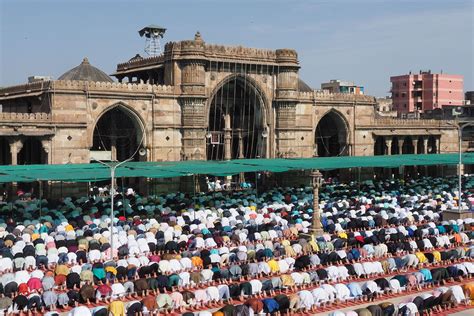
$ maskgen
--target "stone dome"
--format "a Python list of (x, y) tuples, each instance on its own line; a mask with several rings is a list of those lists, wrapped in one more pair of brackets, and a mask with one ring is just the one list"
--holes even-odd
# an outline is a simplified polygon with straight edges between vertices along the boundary
[(298, 81), (298, 90), (301, 92), (313, 92), (313, 90), (307, 83), (300, 79)]
[(60, 80), (73, 80), (81, 81), (104, 82), (113, 82), (113, 79), (104, 72), (97, 68), (91, 65), (86, 56), (83, 60), (79, 66), (73, 68), (66, 72), (57, 79)]

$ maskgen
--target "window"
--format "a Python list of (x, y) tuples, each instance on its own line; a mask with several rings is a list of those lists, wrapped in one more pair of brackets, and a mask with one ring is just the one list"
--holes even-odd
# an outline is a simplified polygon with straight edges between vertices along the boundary
[(406, 88), (407, 84), (406, 81), (405, 83), (404, 81), (403, 86), (405, 86)]
[(406, 93), (404, 92), (402, 92), (401, 95), (401, 97), (406, 97)]
[(452, 93), (452, 91), (449, 91), (449, 93)]
[(406, 109), (407, 108), (407, 104), (404, 104), (404, 108)]
[(221, 134), (214, 132), (212, 132), (211, 135), (211, 144), (221, 144)]
[(397, 93), (395, 93), (395, 97), (398, 97), (400, 95)]

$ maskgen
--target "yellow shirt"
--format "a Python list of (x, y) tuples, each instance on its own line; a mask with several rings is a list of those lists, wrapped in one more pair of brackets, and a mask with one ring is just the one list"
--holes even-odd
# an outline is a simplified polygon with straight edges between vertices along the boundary
[(194, 267), (202, 267), (203, 265), (203, 260), (199, 257), (195, 257), (197, 256), (193, 257), (192, 256), (191, 260)]
[(274, 273), (279, 272), (280, 268), (279, 270), (279, 265), (277, 261), (273, 259), (272, 259), (268, 261), (268, 264), (272, 273)]
[(470, 304), (471, 306), (474, 305), (474, 282), (472, 282), (465, 284), (463, 287), (466, 294), (467, 294), (466, 297), (470, 300)]
[(67, 276), (68, 275), (70, 270), (66, 265), (62, 264), (56, 266), (55, 273), (57, 275), (63, 275)]
[(122, 301), (114, 301), (110, 303), (109, 308), (109, 312), (112, 313), (113, 316), (125, 316), (125, 310), (124, 305)]
[(420, 263), (424, 263), (428, 260), (427, 259), (423, 252), (416, 252), (415, 254), (418, 259)]
[(295, 284), (293, 278), (292, 279), (291, 275), (285, 274), (281, 276), (282, 284), (284, 286), (294, 286)]
[(310, 240), (312, 241), (309, 241), (309, 243), (311, 246), (314, 252), (318, 252), (320, 250), (318, 245), (314, 240)]
[(340, 232), (338, 235), (339, 238), (346, 239), (348, 238), (347, 233), (343, 232)]
[(117, 272), (116, 268), (109, 266), (105, 268), (105, 271), (108, 272), (112, 273), (114, 275), (118, 274), (117, 273)]
[(433, 253), (432, 253), (436, 262), (441, 262), (441, 255), (439, 251), (433, 251)]

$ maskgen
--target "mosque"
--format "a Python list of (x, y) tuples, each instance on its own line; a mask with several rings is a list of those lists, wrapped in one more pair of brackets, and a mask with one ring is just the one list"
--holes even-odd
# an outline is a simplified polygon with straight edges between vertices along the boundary
[(0, 164), (52, 164), (87, 163), (96, 159), (120, 161), (131, 157), (136, 161), (219, 160), (246, 158), (286, 158), (339, 156), (343, 155), (360, 156), (418, 153), (452, 153), (458, 150), (457, 129), (450, 121), (427, 119), (401, 119), (384, 117), (377, 112), (375, 97), (365, 95), (328, 93), (310, 88), (299, 76), (300, 67), (297, 52), (292, 49), (271, 50), (208, 44), (198, 31), (193, 39), (167, 43), (160, 55), (146, 57), (138, 55), (117, 65), (116, 71), (110, 76), (92, 65), (86, 57), (78, 66), (67, 71), (56, 80), (42, 80), (0, 89)]

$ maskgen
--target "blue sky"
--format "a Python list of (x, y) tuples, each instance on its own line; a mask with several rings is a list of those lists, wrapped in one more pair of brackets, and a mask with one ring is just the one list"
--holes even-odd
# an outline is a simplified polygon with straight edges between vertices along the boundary
[(163, 42), (192, 39), (196, 30), (200, 31), (204, 40), (209, 43), (265, 48), (293, 48), (298, 51), (301, 66), (300, 77), (314, 88), (331, 79), (341, 79), (353, 81), (364, 86), (368, 95), (385, 96), (391, 86), (388, 77), (422, 69), (464, 75), (466, 90), (474, 90), (474, 69), (473, 65), (474, 47), (474, 0), (341, 0), (313, 1), (245, 0), (237, 1), (215, 0), (134, 1), (46, 0), (31, 1), (13, 0), (0, 0), (0, 86), (24, 83), (29, 75), (50, 75), (56, 78), (79, 63), (86, 55), (92, 64), (111, 74), (118, 63), (127, 60), (137, 53), (143, 54), (144, 40), (138, 36), (137, 30), (148, 24), (157, 24), (168, 28)]

